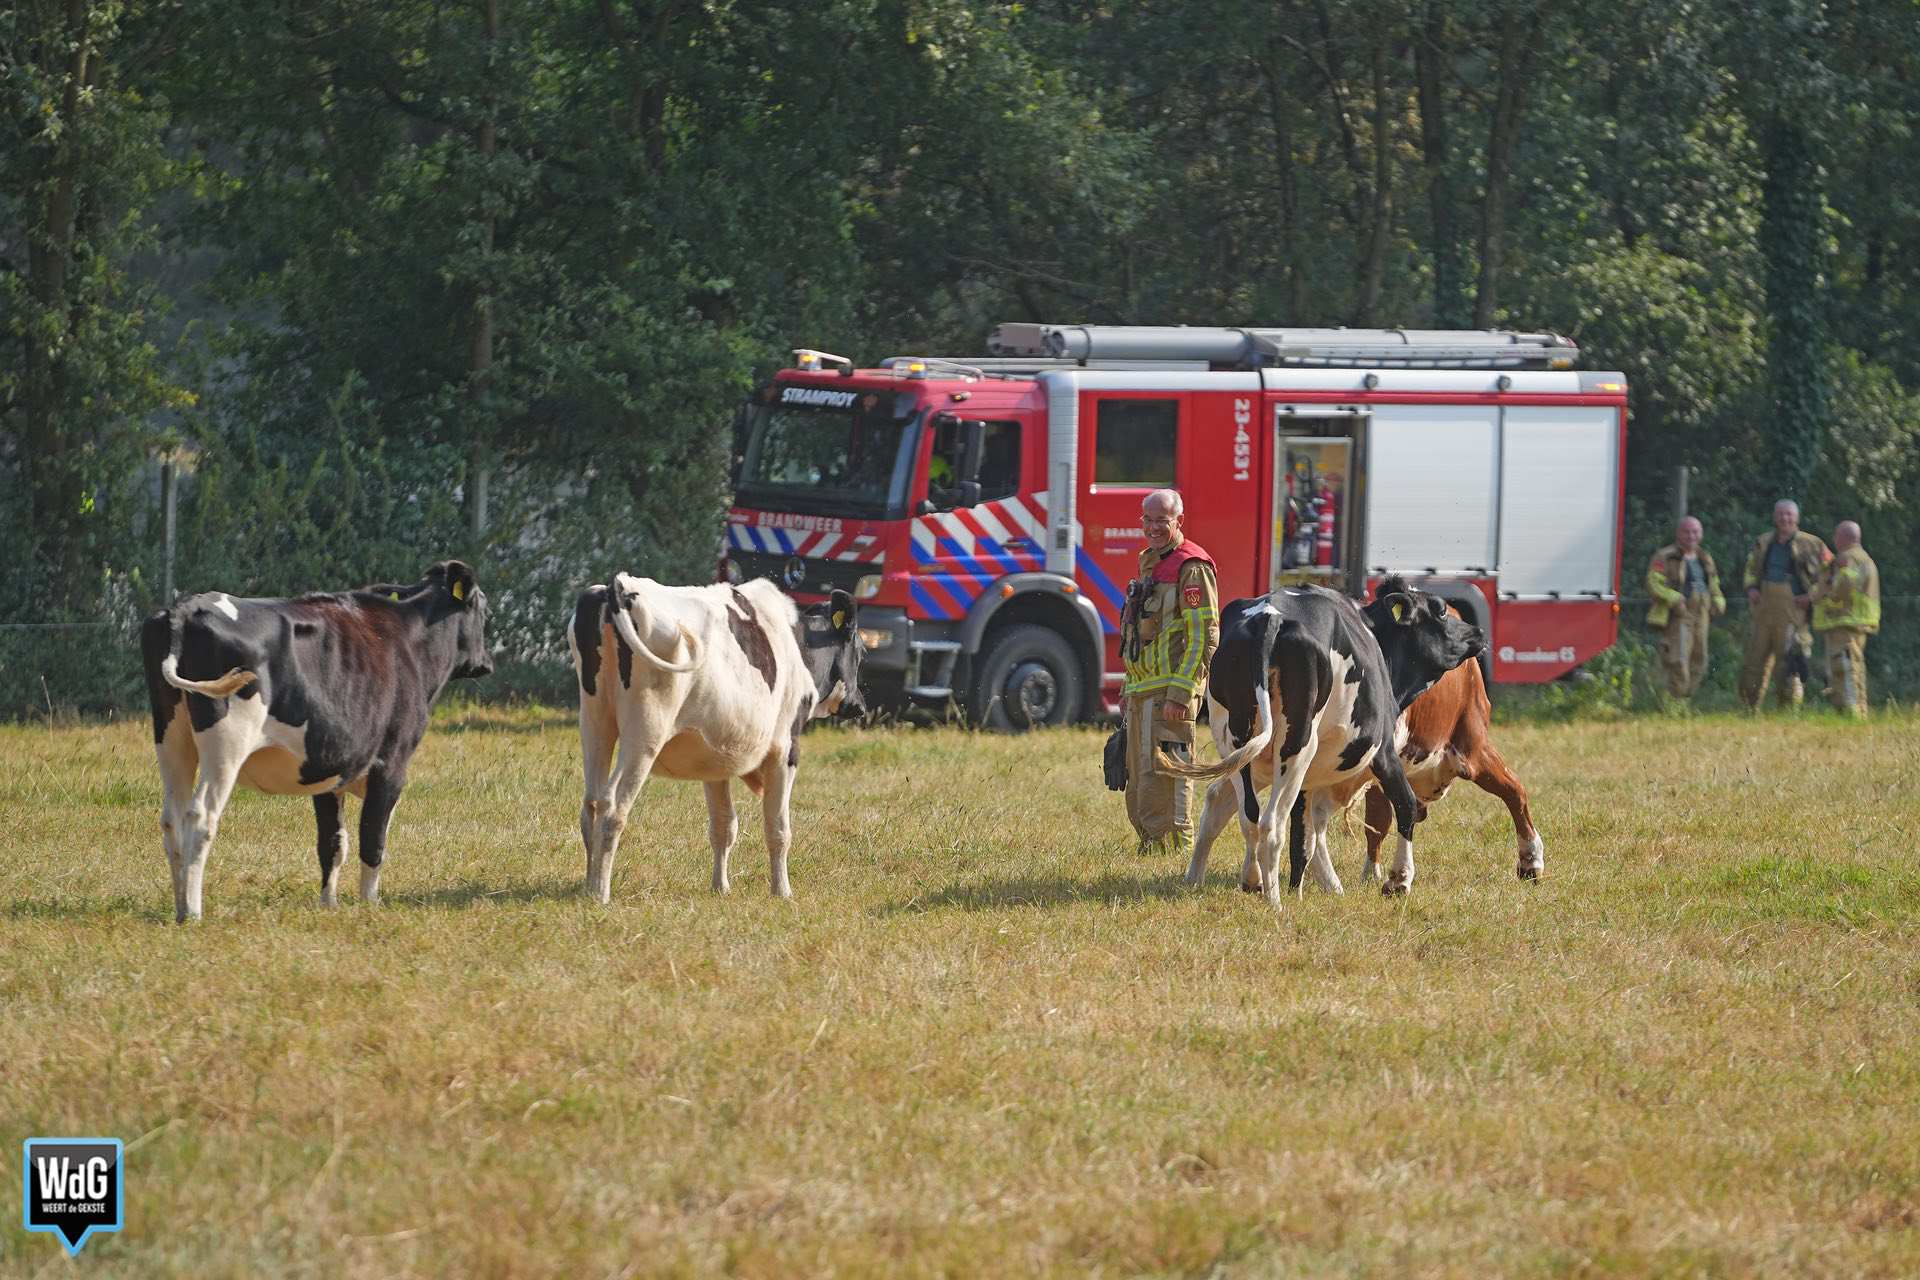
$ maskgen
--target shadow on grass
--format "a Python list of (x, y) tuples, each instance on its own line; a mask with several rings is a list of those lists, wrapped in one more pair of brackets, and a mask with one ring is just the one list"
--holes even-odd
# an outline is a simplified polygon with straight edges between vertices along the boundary
[[(381, 911), (426, 908), (470, 909), (483, 903), (510, 904), (583, 900), (579, 879), (560, 879), (517, 885), (503, 885), (470, 879), (459, 884), (432, 889), (383, 893)], [(110, 918), (170, 924), (175, 920), (170, 901), (119, 894), (113, 898), (15, 899), (0, 910), (0, 918), (12, 920), (104, 920)], [(303, 906), (322, 916), (334, 914), (319, 906), (316, 893), (293, 900), (282, 894), (246, 895), (219, 903), (222, 908), (231, 906), (244, 911), (269, 911)], [(357, 911), (363, 906), (344, 892), (338, 912)], [(216, 909), (210, 900), (209, 914)]]
[(477, 711), (469, 718), (437, 721), (431, 725), (430, 732), (440, 734), (503, 734), (534, 735), (558, 728), (578, 728), (578, 715), (560, 712), (544, 712), (534, 717), (509, 719), (489, 717), (483, 709)]
[(485, 903), (504, 904), (583, 900), (581, 879), (577, 878), (555, 879), (512, 885), (469, 879), (458, 884), (425, 890), (383, 893), (383, 900), (389, 907), (430, 907), (464, 909)]
[(4, 907), (4, 917), (11, 920), (69, 920), (117, 918), (173, 923), (173, 910), (170, 902), (160, 906), (155, 898), (119, 895), (111, 898), (78, 897), (55, 899), (15, 899)]
[(1203, 889), (1188, 889), (1179, 871), (1130, 874), (1111, 873), (1095, 878), (1056, 876), (1001, 878), (958, 884), (883, 907), (882, 914), (910, 914), (951, 909), (974, 911), (1024, 907), (1046, 908), (1076, 903), (1112, 903), (1171, 899), (1237, 887), (1237, 878), (1210, 875)]

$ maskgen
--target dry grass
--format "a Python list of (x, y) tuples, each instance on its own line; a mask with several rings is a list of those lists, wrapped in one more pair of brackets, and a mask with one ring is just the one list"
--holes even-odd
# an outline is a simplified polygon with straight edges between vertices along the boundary
[[(1547, 839), (1547, 880), (1518, 884), (1504, 809), (1478, 791), (1455, 792), (1424, 830), (1411, 900), (1310, 895), (1278, 914), (1232, 889), (1238, 844), (1222, 845), (1204, 892), (1132, 854), (1120, 802), (1098, 786), (1098, 735), (1088, 730), (1007, 741), (943, 731), (820, 731), (803, 746), (791, 905), (768, 899), (757, 812), (743, 826), (731, 899), (710, 897), (700, 789), (656, 783), (621, 856), (611, 909), (579, 901), (577, 736), (563, 712), (449, 714), (429, 737), (396, 820), (383, 909), (319, 910), (310, 806), (243, 793), (230, 810), (209, 868), (205, 925), (176, 929), (157, 828), (157, 777), (143, 728), (0, 728), (0, 809), (9, 838), (0, 874), (0, 1153), (28, 1135), (104, 1134), (128, 1141), (125, 1231), (93, 1239), (77, 1263), (115, 1275), (646, 1276), (663, 1274), (1912, 1275), (1920, 1272), (1920, 891), (1914, 859), (1916, 721), (1682, 719), (1501, 730)], [(65, 1273), (52, 1238), (0, 1233), (0, 1273)], [(18, 1204), (17, 1159), (6, 1157), (0, 1192)], [(1351, 882), (1359, 846), (1343, 839), (1335, 856)]]

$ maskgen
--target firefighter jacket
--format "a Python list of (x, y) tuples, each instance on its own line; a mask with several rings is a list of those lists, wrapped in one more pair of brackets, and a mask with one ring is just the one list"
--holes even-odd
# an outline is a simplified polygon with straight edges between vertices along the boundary
[(1219, 641), (1219, 606), (1215, 566), (1210, 555), (1194, 541), (1185, 539), (1164, 551), (1148, 548), (1140, 553), (1140, 576), (1130, 585), (1121, 627), (1121, 655), (1126, 669), (1125, 697), (1159, 693), (1171, 701), (1190, 705), (1204, 687), (1209, 662)]
[[(1648, 617), (1649, 626), (1663, 629), (1670, 620), (1671, 610), (1680, 608), (1685, 601), (1684, 586), (1686, 573), (1685, 554), (1677, 544), (1670, 544), (1654, 554), (1647, 571), (1646, 586), (1652, 602)], [(1711, 613), (1716, 616), (1724, 614), (1726, 605), (1717, 573), (1717, 567), (1711, 555), (1702, 547), (1695, 550), (1706, 576), (1706, 592), (1711, 602)]]
[[(1787, 545), (1793, 572), (1797, 574), (1805, 590), (1810, 591), (1820, 580), (1825, 564), (1832, 557), (1824, 542), (1816, 535), (1798, 530)], [(1764, 582), (1765, 564), (1769, 547), (1777, 536), (1770, 530), (1758, 538), (1747, 560), (1744, 573), (1744, 586), (1748, 589), (1760, 588)]]
[(1835, 554), (1813, 592), (1813, 628), (1819, 632), (1839, 628), (1856, 628), (1869, 634), (1878, 632), (1881, 611), (1879, 575), (1875, 564), (1862, 547), (1856, 545)]

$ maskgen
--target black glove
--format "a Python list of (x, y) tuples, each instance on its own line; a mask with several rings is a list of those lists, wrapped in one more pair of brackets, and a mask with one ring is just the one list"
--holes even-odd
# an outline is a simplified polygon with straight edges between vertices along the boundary
[(1113, 791), (1124, 791), (1127, 784), (1127, 732), (1123, 723), (1107, 739), (1104, 749), (1103, 771), (1106, 787)]

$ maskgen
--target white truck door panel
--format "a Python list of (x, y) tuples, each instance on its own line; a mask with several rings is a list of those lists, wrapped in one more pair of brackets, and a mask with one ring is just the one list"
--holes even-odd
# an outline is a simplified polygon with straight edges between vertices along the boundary
[(1372, 409), (1367, 469), (1369, 486), (1366, 567), (1423, 572), (1487, 574), (1495, 564), (1495, 504), (1498, 498), (1498, 409), (1494, 406), (1375, 405)]
[(1605, 406), (1534, 407), (1518, 406), (1504, 410), (1500, 484), (1502, 503), (1499, 542), (1500, 593), (1527, 596), (1597, 592), (1610, 599), (1614, 593), (1615, 519), (1618, 494), (1619, 411)]

